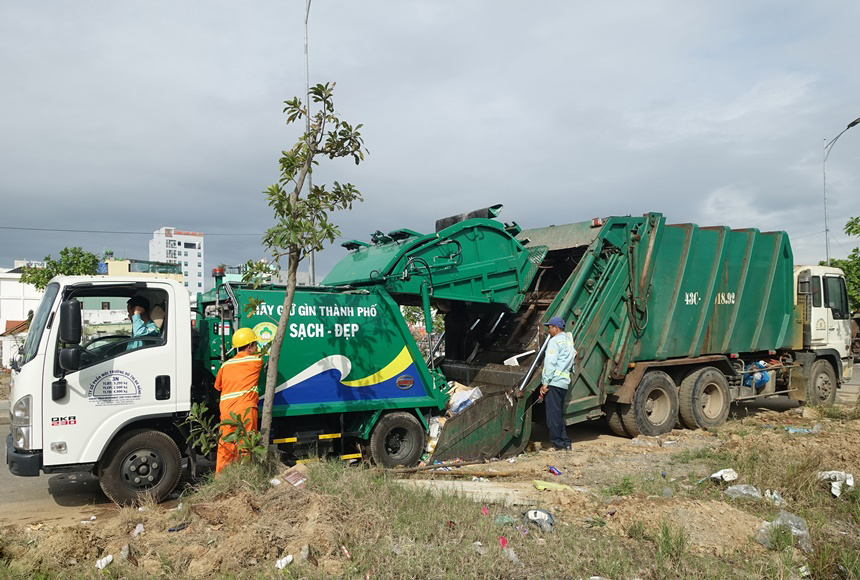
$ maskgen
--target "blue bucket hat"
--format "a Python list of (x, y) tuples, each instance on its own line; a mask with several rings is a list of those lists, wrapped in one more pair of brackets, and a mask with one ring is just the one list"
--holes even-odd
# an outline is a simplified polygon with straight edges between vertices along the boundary
[(544, 323), (544, 326), (550, 326), (550, 325), (558, 327), (559, 329), (563, 329), (565, 325), (565, 321), (560, 317), (556, 316), (551, 318), (548, 322)]

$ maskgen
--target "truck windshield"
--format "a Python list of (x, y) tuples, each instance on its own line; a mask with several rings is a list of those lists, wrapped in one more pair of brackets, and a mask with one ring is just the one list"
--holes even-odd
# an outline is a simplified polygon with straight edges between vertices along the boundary
[(46, 289), (45, 294), (30, 324), (28, 334), (24, 346), (22, 366), (34, 358), (46, 324), (47, 319), (54, 301), (59, 291), (59, 284), (49, 284)]

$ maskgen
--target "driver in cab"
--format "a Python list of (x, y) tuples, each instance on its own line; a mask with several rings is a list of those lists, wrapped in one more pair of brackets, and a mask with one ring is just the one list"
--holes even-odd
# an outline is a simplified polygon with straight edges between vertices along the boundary
[[(149, 315), (150, 305), (149, 301), (143, 296), (135, 296), (128, 300), (127, 305), (128, 316), (132, 323), (132, 338), (151, 336), (156, 336), (160, 333), (157, 325), (153, 322)], [(146, 341), (138, 340), (134, 340), (129, 343), (126, 349), (128, 351), (143, 347)]]

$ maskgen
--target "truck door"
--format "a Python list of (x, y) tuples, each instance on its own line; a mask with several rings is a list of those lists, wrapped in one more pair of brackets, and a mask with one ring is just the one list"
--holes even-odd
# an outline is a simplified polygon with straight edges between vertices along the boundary
[[(128, 283), (130, 284), (80, 285), (67, 288), (64, 300), (77, 299), (82, 305), (82, 339), (79, 347), (81, 356), (80, 369), (63, 374), (56, 356), (46, 358), (43, 417), (43, 460), (45, 466), (96, 462), (116, 432), (128, 423), (148, 417), (170, 417), (177, 409), (176, 371), (177, 367), (177, 317), (172, 311), (174, 289), (167, 283)], [(131, 297), (142, 298), (146, 309), (135, 325), (130, 318), (127, 303)], [(58, 343), (58, 324), (53, 324), (50, 344), (55, 352), (66, 346)], [(52, 382), (66, 382), (65, 389), (54, 389)]]
[(845, 281), (842, 276), (834, 275), (824, 275), (823, 280), (823, 294), (826, 311), (826, 316), (828, 336), (827, 340), (829, 348), (837, 350), (841, 359), (845, 359), (849, 356), (850, 342), (850, 316)]
[(822, 277), (816, 275), (810, 277), (812, 303), (810, 324), (811, 328), (811, 346), (818, 348), (825, 348), (828, 344), (828, 325), (829, 315), (827, 309), (824, 305), (822, 289)]

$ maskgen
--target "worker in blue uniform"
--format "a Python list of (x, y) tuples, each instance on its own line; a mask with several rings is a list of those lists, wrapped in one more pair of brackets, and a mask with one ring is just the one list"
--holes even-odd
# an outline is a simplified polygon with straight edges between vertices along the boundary
[(563, 402), (571, 382), (571, 374), (576, 353), (571, 335), (564, 332), (565, 321), (560, 317), (552, 317), (546, 324), (550, 337), (547, 344), (542, 375), (542, 383), (540, 387), (540, 396), (545, 399), (546, 411), (546, 420), (553, 448), (557, 450), (570, 450), (571, 442), (567, 435), (565, 423), (563, 417)]

